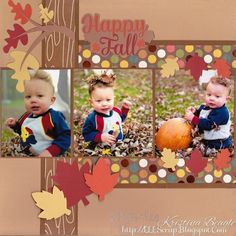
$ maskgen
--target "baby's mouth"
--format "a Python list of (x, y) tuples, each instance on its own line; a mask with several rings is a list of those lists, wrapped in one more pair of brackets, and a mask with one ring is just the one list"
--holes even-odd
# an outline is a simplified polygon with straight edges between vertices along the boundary
[(39, 106), (32, 106), (31, 109), (33, 111), (38, 111), (39, 110)]

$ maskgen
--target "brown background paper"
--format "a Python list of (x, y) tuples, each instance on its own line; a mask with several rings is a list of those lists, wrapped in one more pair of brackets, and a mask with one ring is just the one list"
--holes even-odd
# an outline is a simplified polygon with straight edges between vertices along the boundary
[[(84, 207), (80, 202), (78, 210), (78, 217), (79, 235), (121, 235), (121, 223), (134, 224), (134, 215), (141, 215), (148, 212), (161, 219), (170, 216), (178, 215), (187, 219), (211, 216), (236, 220), (236, 210), (235, 205), (236, 193), (235, 189), (115, 189), (112, 193), (108, 194), (104, 202), (99, 202), (96, 196), (89, 196), (90, 206)], [(102, 17), (112, 19), (116, 18), (145, 19), (150, 29), (155, 32), (156, 39), (161, 40), (235, 40), (236, 26), (236, 0), (168, 0), (119, 0), (80, 0), (80, 14), (89, 13), (100, 13)], [(37, 235), (40, 231), (40, 222), (37, 216), (40, 211), (35, 205), (31, 197), (31, 192), (40, 190), (40, 159), (0, 159), (0, 235), (33, 234)], [(2, 16), (1, 25), (1, 32), (12, 26), (12, 17), (6, 5), (6, 1), (1, 1)], [(138, 223), (147, 223), (152, 225), (153, 221), (147, 216), (140, 219)], [(10, 57), (2, 55), (0, 65), (4, 66)], [(235, 236), (236, 230), (235, 225), (225, 236)], [(24, 1), (20, 3), (30, 2), (33, 8), (36, 9), (39, 1)], [(41, 59), (40, 46), (32, 53)], [(119, 214), (123, 215), (123, 221), (111, 221)], [(2, 48), (6, 34), (2, 32), (0, 42)], [(80, 40), (84, 36), (80, 34)]]

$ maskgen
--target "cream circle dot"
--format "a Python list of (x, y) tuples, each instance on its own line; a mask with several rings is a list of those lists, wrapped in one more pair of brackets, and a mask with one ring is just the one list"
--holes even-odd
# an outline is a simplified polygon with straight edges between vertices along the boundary
[(157, 56), (160, 58), (164, 58), (166, 55), (166, 53), (164, 49), (159, 49), (157, 52)]
[(148, 58), (148, 62), (152, 64), (154, 64), (157, 60), (157, 59), (155, 55), (149, 55)]
[(177, 166), (182, 167), (185, 165), (185, 160), (182, 158), (181, 157), (178, 161)]
[(186, 45), (185, 47), (185, 51), (190, 53), (191, 52), (194, 50), (194, 46), (192, 45)]
[(78, 63), (81, 63), (82, 62), (82, 58), (79, 54), (78, 59)]
[(91, 55), (91, 51), (87, 49), (85, 49), (82, 53), (83, 57), (85, 58), (89, 58)]
[(109, 68), (110, 64), (111, 63), (107, 60), (105, 60), (101, 62), (102, 69), (103, 68)]
[(183, 169), (179, 169), (178, 171), (177, 169), (176, 175), (180, 178), (181, 178), (185, 176), (185, 171)]
[(120, 67), (123, 68), (128, 68), (129, 65), (127, 61), (126, 60), (122, 60), (120, 63)]
[(209, 174), (205, 176), (205, 182), (208, 183), (212, 183), (213, 181), (213, 176)]
[(147, 184), (147, 181), (145, 180), (141, 180), (140, 183), (143, 184)]
[(118, 164), (114, 164), (111, 166), (111, 170), (114, 172), (118, 172), (120, 170), (120, 166)]
[(214, 170), (214, 176), (218, 178), (220, 178), (222, 175), (222, 171), (221, 170), (217, 171), (219, 170)]
[(138, 65), (140, 69), (141, 68), (146, 68), (147, 66), (147, 62), (145, 61), (140, 61)]
[(100, 56), (96, 55), (95, 54), (92, 58), (92, 62), (95, 64), (98, 64), (101, 60)]
[(121, 184), (128, 184), (130, 182), (127, 180), (123, 180), (122, 179)]
[(139, 166), (144, 168), (145, 167), (148, 165), (148, 161), (145, 159), (141, 159), (139, 162)]
[(232, 63), (232, 67), (235, 68), (236, 68), (236, 60), (233, 60)]
[(215, 49), (213, 52), (213, 56), (217, 58), (218, 58), (222, 56), (222, 51), (219, 49)]
[(150, 175), (148, 179), (150, 183), (156, 183), (157, 181), (157, 176), (155, 175)]
[(230, 175), (226, 174), (225, 176), (224, 174), (223, 181), (226, 183), (230, 183), (232, 181), (232, 177)]
[(207, 63), (211, 63), (212, 61), (212, 56), (208, 54), (204, 56), (204, 61)]
[(166, 177), (167, 173), (166, 170), (162, 169), (161, 168), (158, 172), (158, 176), (161, 178), (162, 178)]

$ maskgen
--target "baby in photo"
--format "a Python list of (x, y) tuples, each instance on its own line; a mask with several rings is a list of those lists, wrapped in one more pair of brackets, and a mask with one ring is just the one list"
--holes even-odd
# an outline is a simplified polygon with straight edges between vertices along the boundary
[(230, 129), (231, 124), (230, 115), (226, 104), (230, 97), (229, 97), (231, 89), (230, 80), (226, 78), (218, 77), (213, 77), (207, 85), (205, 95), (205, 104), (203, 104), (197, 109), (190, 107), (186, 110), (185, 118), (193, 124), (198, 126), (200, 132), (203, 133), (203, 142), (206, 146), (210, 148), (221, 149), (228, 148), (232, 146), (232, 142), (231, 138)]
[(35, 155), (41, 157), (48, 157), (61, 155), (70, 147), (70, 130), (64, 116), (61, 112), (53, 110), (50, 106), (55, 102), (56, 98), (54, 94), (55, 93), (51, 78), (49, 74), (42, 70), (30, 71), (31, 79), (24, 82), (24, 101), (26, 112), (18, 120), (14, 118), (8, 118), (6, 121), (6, 125), (20, 135), (24, 154)]
[(92, 75), (89, 79), (89, 93), (91, 106), (93, 107), (93, 111), (89, 114), (84, 123), (82, 134), (86, 142), (90, 142), (89, 147), (90, 149), (94, 149), (98, 143), (102, 143), (110, 146), (115, 143), (123, 139), (122, 123), (126, 119), (128, 112), (132, 105), (128, 100), (124, 100), (121, 109), (114, 107), (114, 98), (115, 100), (114, 91), (114, 85), (115, 75), (102, 74), (101, 76), (96, 75)]

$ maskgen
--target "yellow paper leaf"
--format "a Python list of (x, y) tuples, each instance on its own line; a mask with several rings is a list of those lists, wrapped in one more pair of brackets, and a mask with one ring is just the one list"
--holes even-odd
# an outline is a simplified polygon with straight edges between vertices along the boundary
[(180, 70), (179, 69), (179, 66), (177, 62), (178, 58), (176, 57), (174, 58), (167, 58), (165, 59), (166, 63), (161, 66), (162, 68), (162, 70), (160, 72), (162, 77), (170, 78), (168, 77), (173, 76), (174, 76), (176, 71)]
[(177, 165), (178, 161), (179, 160), (175, 158), (175, 152), (172, 152), (171, 149), (164, 148), (164, 149), (161, 153), (162, 155), (161, 160), (165, 163), (162, 165), (166, 168), (172, 168), (170, 169), (175, 170), (175, 166)]
[(102, 151), (102, 155), (110, 155), (111, 153), (110, 149), (103, 149)]
[(44, 8), (42, 4), (39, 5), (40, 11), (40, 19), (42, 19), (45, 24), (49, 22), (49, 21), (53, 19), (54, 14), (53, 10), (49, 11), (50, 10), (46, 7)]
[(39, 218), (44, 218), (48, 220), (55, 218), (53, 219), (55, 219), (62, 216), (63, 214), (69, 215), (71, 214), (71, 210), (67, 209), (67, 201), (62, 190), (61, 192), (55, 185), (53, 188), (53, 193), (50, 193), (45, 191), (32, 193), (32, 196), (35, 201), (37, 206), (41, 209), (44, 210), (39, 214)]
[(14, 79), (18, 80), (17, 84), (16, 85), (16, 90), (18, 90), (20, 92), (24, 92), (24, 81), (26, 80), (30, 80), (30, 75), (28, 70), (29, 68), (37, 70), (39, 67), (39, 63), (37, 59), (32, 55), (30, 54), (28, 55), (23, 63), (23, 65), (21, 65), (24, 58), (26, 54), (26, 52), (22, 51), (12, 51), (10, 54), (14, 61), (7, 64), (7, 66), (15, 71), (11, 78)]

